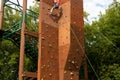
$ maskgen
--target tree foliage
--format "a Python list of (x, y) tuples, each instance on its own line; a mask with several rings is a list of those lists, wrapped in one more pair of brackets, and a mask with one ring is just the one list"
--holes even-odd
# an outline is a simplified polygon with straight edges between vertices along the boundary
[[(99, 20), (97, 21), (93, 21), (92, 24), (86, 23), (85, 26), (85, 34), (86, 46), (87, 54), (89, 57), (98, 75), (101, 80), (119, 80), (120, 78), (118, 75), (120, 75), (119, 71), (118, 71), (120, 67), (120, 45), (119, 47), (120, 41), (120, 10), (120, 3), (116, 1), (113, 1), (113, 2), (106, 11), (106, 13), (104, 14), (100, 14), (99, 16)], [(93, 76), (93, 74), (95, 75), (92, 70), (89, 70), (90, 80), (96, 80), (96, 76)]]

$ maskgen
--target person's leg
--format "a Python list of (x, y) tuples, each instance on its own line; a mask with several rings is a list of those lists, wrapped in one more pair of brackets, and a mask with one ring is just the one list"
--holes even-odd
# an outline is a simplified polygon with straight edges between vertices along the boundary
[(50, 14), (52, 14), (54, 7), (52, 7), (50, 11)]
[(57, 2), (54, 6), (54, 9), (58, 9), (59, 8), (59, 4)]
[(59, 4), (55, 4), (51, 9), (50, 12), (51, 15), (54, 9), (58, 9), (59, 8)]

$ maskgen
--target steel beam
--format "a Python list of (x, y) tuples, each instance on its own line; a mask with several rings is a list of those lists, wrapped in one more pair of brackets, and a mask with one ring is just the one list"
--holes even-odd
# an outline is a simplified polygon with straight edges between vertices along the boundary
[[(58, 19), (57, 24), (51, 17), (51, 15), (49, 15), (49, 12), (51, 8), (54, 4), (52, 1), (53, 0), (47, 1), (49, 0), (41, 0), (40, 5), (39, 27), (39, 31), (38, 38), (39, 36), (38, 51), (39, 51), (38, 54), (38, 74), (37, 76), (38, 80), (88, 80), (87, 75), (87, 66), (85, 56), (84, 36), (84, 30), (83, 13), (83, 1), (81, 0), (61, 0), (61, 4), (62, 10), (63, 15)], [(81, 70), (81, 66), (83, 66), (84, 69), (83, 74), (84, 75), (83, 78), (80, 78), (79, 75), (79, 71)], [(52, 13), (56, 14), (60, 11), (58, 10), (56, 10)], [(57, 17), (56, 18), (57, 20)]]
[(24, 76), (28, 77), (37, 78), (37, 73), (35, 72), (24, 72), (23, 75)]
[(22, 24), (21, 35), (20, 48), (20, 54), (19, 67), (19, 80), (23, 80), (23, 76), (24, 68), (24, 59), (25, 45), (25, 30), (26, 24), (25, 19), (27, 7), (27, 0), (24, 0), (23, 3), (23, 20)]
[(33, 37), (38, 38), (38, 34), (39, 33), (35, 32), (25, 29), (25, 34)]
[(0, 30), (2, 28), (3, 22), (4, 9), (4, 5), (2, 4), (4, 4), (3, 0), (0, 0)]

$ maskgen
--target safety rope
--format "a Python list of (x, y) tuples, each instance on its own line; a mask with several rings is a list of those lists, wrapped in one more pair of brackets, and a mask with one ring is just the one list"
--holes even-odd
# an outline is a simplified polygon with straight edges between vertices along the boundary
[[(120, 50), (120, 48), (115, 45), (112, 40), (110, 40), (107, 36), (102, 33), (103, 32), (98, 29), (96, 29), (106, 40), (110, 43), (118, 50)], [(108, 34), (107, 33), (107, 35), (108, 35)]]
[(112, 41), (99, 30), (99, 33), (110, 43), (118, 50), (120, 50), (120, 48), (117, 47)]
[[(111, 43), (117, 50), (120, 50), (120, 48), (117, 47), (112, 41), (112, 40), (109, 39), (109, 38), (102, 33), (99, 29), (96, 29), (108, 42)], [(86, 58), (90, 59), (86, 56)], [(90, 61), (88, 60), (88, 61)], [(91, 64), (90, 64), (91, 65)], [(92, 67), (93, 68), (93, 67)], [(94, 69), (93, 69), (94, 70)], [(95, 72), (95, 71), (94, 72)]]
[[(71, 26), (70, 28), (76, 39), (78, 43), (81, 48), (83, 53), (84, 53), (84, 51), (83, 47), (82, 47), (80, 42), (73, 29), (72, 28)], [(90, 65), (97, 78), (99, 80), (100, 80), (95, 70), (92, 65), (92, 64), (86, 54), (85, 55), (86, 59), (87, 57), (88, 62)]]

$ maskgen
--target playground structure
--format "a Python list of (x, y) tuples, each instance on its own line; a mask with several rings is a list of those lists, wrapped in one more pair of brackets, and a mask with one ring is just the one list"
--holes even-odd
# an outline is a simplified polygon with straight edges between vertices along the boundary
[[(22, 10), (22, 19), (17, 23), (14, 26), (10, 27), (6, 30), (0, 30), (0, 37), (5, 39), (10, 38), (19, 46), (20, 46), (20, 53), (19, 72), (19, 80), (24, 80), (24, 77), (29, 77), (29, 80), (35, 80), (33, 79), (42, 80), (88, 80), (87, 71), (87, 65), (85, 55), (84, 36), (84, 30), (83, 11), (83, 1), (81, 0), (61, 0), (60, 5), (61, 8), (57, 10), (54, 10), (53, 15), (49, 15), (49, 12), (51, 8), (54, 4), (52, 0), (42, 0), (40, 1), (39, 22), (38, 33), (31, 31), (27, 30), (26, 27), (26, 21), (25, 19), (28, 11), (31, 11), (27, 9), (27, 0), (23, 0), (23, 6), (18, 5)], [(24, 71), (24, 56), (25, 54), (32, 58), (30, 59), (35, 59), (36, 63), (37, 62), (36, 57), (38, 60), (38, 70), (35, 72), (28, 72)], [(4, 10), (4, 6), (11, 7), (5, 3), (12, 2), (15, 6), (15, 3), (14, 3), (9, 0), (1, 0), (0, 17), (0, 29), (2, 29), (2, 27)], [(26, 36), (31, 36), (34, 43), (31, 43), (31, 41), (26, 42)], [(33, 11), (30, 12), (32, 12), (37, 15), (39, 15)], [(37, 54), (34, 57), (33, 54)], [(17, 32), (21, 31), (21, 33)], [(81, 78), (81, 74), (83, 75)], [(82, 71), (81, 73), (79, 72)]]

